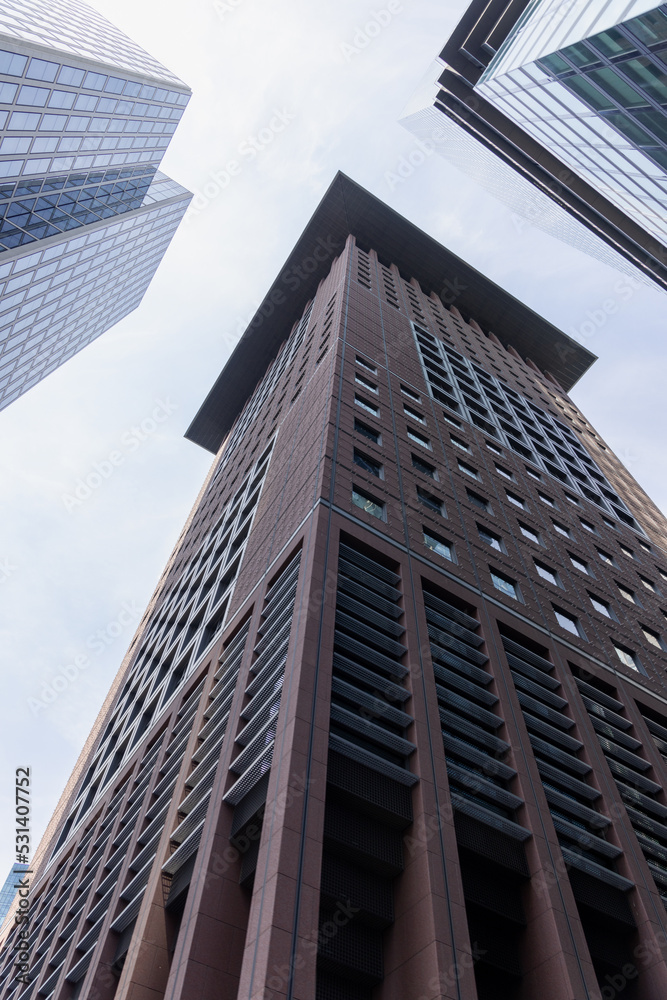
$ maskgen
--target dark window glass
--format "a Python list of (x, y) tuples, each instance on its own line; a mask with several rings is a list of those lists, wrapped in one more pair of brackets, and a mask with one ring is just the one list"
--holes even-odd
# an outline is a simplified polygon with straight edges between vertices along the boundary
[(360, 452), (355, 448), (353, 458), (356, 465), (373, 475), (379, 478), (382, 476), (382, 468), (381, 464)]
[(360, 421), (355, 419), (354, 426), (355, 431), (372, 441), (376, 444), (380, 444), (380, 435), (378, 432), (364, 424)]

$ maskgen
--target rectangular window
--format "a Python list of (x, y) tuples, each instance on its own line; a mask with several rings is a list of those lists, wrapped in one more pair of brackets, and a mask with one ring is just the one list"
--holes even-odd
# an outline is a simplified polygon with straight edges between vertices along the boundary
[(30, 79), (52, 82), (55, 80), (59, 65), (58, 63), (45, 61), (37, 58), (33, 58), (26, 76)]
[(529, 467), (525, 466), (525, 470), (527, 474), (531, 477), (536, 480), (541, 481), (541, 475), (537, 472)]
[(442, 516), (444, 515), (444, 506), (441, 500), (436, 496), (417, 487), (417, 496), (420, 503), (421, 503), (426, 507)]
[(571, 562), (573, 566), (585, 574), (590, 575), (590, 571), (587, 563), (580, 559), (576, 556), (568, 552)]
[(371, 403), (365, 400), (357, 395), (355, 395), (355, 404), (359, 406), (363, 409), (377, 417), (379, 417), (380, 413), (379, 408)]
[(401, 392), (409, 398), (418, 403), (421, 403), (421, 396), (405, 385), (401, 384), (400, 387)]
[(579, 622), (577, 618), (562, 610), (553, 605), (554, 614), (559, 625), (564, 629), (576, 636), (583, 637), (581, 633)]
[(377, 375), (377, 369), (369, 362), (360, 356), (356, 354), (356, 363), (363, 367), (370, 372)]
[(547, 566), (535, 560), (535, 566), (540, 577), (557, 586), (560, 586), (556, 573)]
[(546, 504), (551, 507), (555, 506), (553, 499), (542, 493), (538, 491), (538, 496), (540, 500)]
[(606, 563), (610, 565), (614, 565), (613, 558), (607, 553), (602, 550), (597, 549), (598, 554), (601, 560)]
[(383, 469), (382, 465), (359, 451), (355, 447), (353, 457), (354, 463), (365, 471), (378, 478), (383, 478)]
[(501, 538), (484, 527), (478, 524), (477, 526), (480, 539), (490, 546), (498, 551), (503, 551), (503, 547)]
[(487, 448), (493, 453), (497, 455), (502, 455), (503, 453), (502, 449), (493, 443), (488, 441), (485, 442)]
[(368, 379), (358, 373), (355, 372), (355, 382), (363, 386), (370, 391), (377, 394), (379, 390), (377, 385), (372, 382)]
[(28, 60), (26, 56), (21, 55), (2, 50), (0, 53), (0, 73), (18, 77), (22, 76)]
[(641, 625), (642, 631), (647, 641), (652, 645), (661, 650), (664, 648), (660, 635), (648, 627)]
[(573, 496), (567, 493), (565, 493), (565, 497), (568, 501), (574, 505), (579, 506), (579, 500)]
[(443, 411), (443, 419), (452, 426), (458, 428), (456, 429), (461, 429), (462, 425), (460, 422)]
[(465, 452), (469, 452), (470, 450), (469, 446), (464, 442), (452, 435), (450, 435), (450, 440), (453, 446), (454, 446)]
[(667, 581), (667, 572), (661, 569), (656, 567), (658, 572), (660, 576), (663, 580)]
[(385, 505), (361, 489), (355, 486), (352, 492), (352, 500), (353, 504), (371, 515), (381, 520), (385, 520)]
[(655, 587), (652, 581), (640, 575), (640, 579), (643, 586), (648, 590), (653, 593), (655, 593)]
[(37, 113), (13, 112), (11, 115), (8, 127), (11, 130), (32, 130), (36, 129), (41, 116)]
[(72, 108), (76, 96), (73, 92), (67, 91), (56, 91), (58, 90), (52, 92), (49, 102), (49, 108), (67, 109), (68, 110)]
[(589, 592), (589, 597), (594, 608), (600, 613), (611, 619), (612, 617), (610, 607), (608, 603), (590, 593)]
[(519, 594), (517, 585), (515, 581), (496, 571), (491, 570), (491, 576), (494, 587), (500, 591), (516, 600), (519, 600)]
[(381, 442), (381, 437), (379, 433), (372, 428), (366, 425), (357, 419), (355, 417), (354, 424), (354, 430), (379, 446)]
[(432, 450), (432, 448), (430, 440), (409, 427), (406, 428), (408, 438), (416, 443), (429, 450)]
[(515, 479), (513, 473), (509, 470), (495, 462), (495, 467), (497, 472), (505, 478), (511, 480)]
[(602, 519), (606, 526), (610, 527), (608, 528), (616, 529), (616, 523), (610, 519), (604, 516), (603, 515)]
[(630, 549), (622, 544), (619, 547), (622, 553), (627, 557), (633, 559), (635, 558), (634, 552)]
[(421, 473), (437, 481), (438, 477), (436, 468), (428, 463), (422, 460), (417, 455), (411, 454), (412, 464), (415, 469)]
[(570, 537), (570, 532), (568, 528), (560, 523), (552, 519), (552, 521), (554, 528), (557, 532), (565, 537)]
[(433, 534), (430, 530), (423, 528), (423, 532), (424, 544), (430, 549), (449, 561), (453, 561), (452, 547), (447, 541)]
[(617, 583), (618, 589), (622, 596), (631, 603), (636, 604), (637, 602), (634, 592), (622, 585)]
[(481, 478), (478, 471), (465, 463), (458, 461), (458, 467), (461, 472), (477, 480)]
[(597, 533), (595, 526), (591, 523), (584, 519), (580, 518), (580, 522), (582, 527), (586, 530), (592, 533)]
[(417, 421), (422, 424), (426, 425), (426, 420), (422, 415), (406, 405), (404, 405), (404, 412), (406, 416)]
[(488, 500), (475, 493), (471, 491), (467, 491), (467, 496), (469, 501), (473, 504), (479, 508), (484, 510), (488, 512), (490, 511), (490, 506)]
[(20, 105), (24, 105), (36, 107), (41, 107), (45, 106), (47, 100), (50, 92), (49, 88), (39, 88), (25, 85), (21, 87), (17, 103)]
[(636, 657), (634, 653), (628, 649), (614, 643), (614, 648), (619, 659), (623, 664), (632, 669), (637, 671), (638, 667)]
[(523, 535), (536, 544), (542, 544), (538, 533), (527, 525), (519, 521), (519, 527)]
[(523, 499), (512, 493), (506, 490), (507, 499), (513, 504), (521, 509), (525, 509), (525, 505)]

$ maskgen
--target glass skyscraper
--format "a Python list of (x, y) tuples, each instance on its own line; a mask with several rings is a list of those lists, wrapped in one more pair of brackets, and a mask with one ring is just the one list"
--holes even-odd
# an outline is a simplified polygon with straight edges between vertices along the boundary
[[(488, 4), (474, 2), (442, 52), (437, 94), (406, 118), (406, 124), (422, 137), (441, 126), (439, 150), (460, 166), (471, 166), (472, 174), (528, 221), (610, 263), (620, 253), (634, 270), (667, 285), (667, 6), (639, 0), (623, 4), (593, 0), (584, 4), (554, 0), (535, 0), (527, 5), (494, 0)], [(575, 217), (559, 222), (557, 210), (544, 204), (549, 197)], [(531, 193), (526, 180), (536, 187)]]
[(188, 205), (192, 195), (158, 170), (160, 163), (190, 96), (189, 88), (89, 6), (72, 0), (57, 0), (47, 6), (32, 0), (8, 3), (0, 14), (0, 389), (0, 410), (138, 305)]
[(11, 907), (16, 895), (17, 887), (17, 882), (21, 878), (22, 874), (29, 866), (26, 864), (15, 863), (0, 890), (0, 926), (1, 926)]

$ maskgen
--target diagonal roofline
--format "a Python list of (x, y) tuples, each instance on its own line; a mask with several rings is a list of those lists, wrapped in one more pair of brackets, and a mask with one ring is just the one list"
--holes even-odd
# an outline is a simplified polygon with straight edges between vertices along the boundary
[(374, 248), (383, 259), (395, 264), (406, 278), (415, 277), (427, 295), (432, 290), (500, 338), (554, 376), (567, 392), (594, 362), (597, 357), (342, 173), (338, 172), (185, 434), (186, 438), (210, 451), (216, 453), (257, 384), (329, 270), (335, 256), (341, 253), (350, 233), (366, 248)]

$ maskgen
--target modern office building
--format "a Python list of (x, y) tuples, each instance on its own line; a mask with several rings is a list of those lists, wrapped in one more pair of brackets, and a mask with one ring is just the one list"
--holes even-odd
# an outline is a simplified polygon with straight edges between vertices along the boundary
[(454, 1000), (566, 1000), (617, 996), (656, 1000), (667, 995), (667, 683), (667, 536), (665, 520), (566, 394), (594, 360), (591, 354), (344, 176), (337, 175), (187, 433), (217, 457), (37, 856), (30, 935), (31, 984), (16, 980), (10, 934), (0, 960), (1, 998), (195, 998), (199, 1000)]
[(189, 88), (93, 9), (78, 0), (10, 0), (0, 12), (0, 410), (6, 406), (139, 305), (189, 203), (191, 194), (159, 171), (160, 163), (190, 96)]
[(667, 289), (667, 5), (638, 0), (626, 4), (568, 0), (473, 0), (442, 52), (433, 83), (404, 117), (404, 124), (423, 139), (430, 138), (442, 154), (504, 201), (520, 218), (629, 273), (645, 275)]
[(0, 890), (0, 925), (4, 921), (16, 897), (18, 880), (22, 877), (22, 873), (27, 870), (29, 866), (27, 864), (15, 863), (6, 879), (4, 884)]

